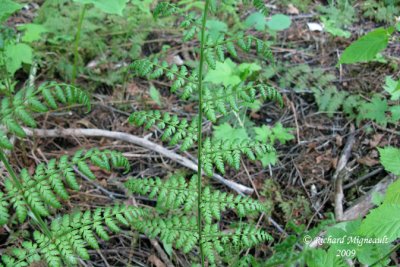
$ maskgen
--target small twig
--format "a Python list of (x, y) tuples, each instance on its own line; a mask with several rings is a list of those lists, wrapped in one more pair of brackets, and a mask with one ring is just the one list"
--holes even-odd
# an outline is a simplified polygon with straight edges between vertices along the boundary
[(371, 209), (375, 206), (372, 202), (373, 194), (375, 193), (379, 193), (383, 194), (387, 191), (387, 187), (396, 179), (390, 176), (388, 176), (383, 179), (370, 190), (365, 196), (361, 197), (356, 201), (354, 205), (347, 209), (344, 213), (342, 219), (344, 221), (357, 219), (366, 215), (370, 209)]
[[(121, 140), (127, 142), (138, 145), (158, 153), (171, 159), (179, 164), (195, 171), (197, 171), (197, 164), (194, 162), (161, 146), (148, 140), (129, 134), (121, 132), (111, 131), (96, 129), (55, 129), (51, 130), (39, 129), (34, 129), (24, 128), (25, 133), (29, 136), (44, 137), (59, 137), (72, 136), (81, 137), (85, 136), (96, 137), (103, 137)], [(253, 189), (237, 183), (226, 179), (219, 175), (214, 173), (212, 177), (216, 180), (240, 194), (252, 194), (254, 190)]]
[(109, 191), (101, 186), (97, 183), (93, 182), (93, 180), (92, 180), (88, 177), (78, 170), (78, 168), (74, 167), (73, 168), (76, 173), (77, 173), (87, 181), (93, 185), (101, 191), (106, 194), (112, 199), (116, 199), (117, 196), (121, 198), (125, 198), (127, 196), (120, 194), (114, 193), (110, 191)]
[(296, 127), (296, 135), (298, 144), (300, 144), (301, 143), (300, 136), (299, 123), (298, 125), (297, 113), (294, 105), (292, 101), (290, 101), (289, 100), (290, 104), (294, 117), (294, 119)]
[(360, 183), (365, 180), (373, 176), (374, 176), (382, 171), (383, 169), (384, 168), (380, 167), (376, 169), (355, 180), (343, 186), (343, 189), (348, 189), (359, 183)]
[(171, 262), (166, 254), (157, 241), (158, 240), (152, 239), (150, 239), (150, 241), (153, 246), (157, 251), (157, 252), (163, 261), (166, 265), (168, 267), (174, 267), (174, 266)]
[(343, 150), (335, 172), (332, 179), (334, 184), (335, 192), (335, 217), (337, 221), (341, 221), (343, 216), (343, 201), (344, 197), (343, 188), (343, 184), (344, 176), (346, 176), (346, 172), (345, 168), (350, 157), (352, 148), (355, 141), (355, 128), (353, 123), (350, 128), (350, 134), (347, 139), (346, 144)]

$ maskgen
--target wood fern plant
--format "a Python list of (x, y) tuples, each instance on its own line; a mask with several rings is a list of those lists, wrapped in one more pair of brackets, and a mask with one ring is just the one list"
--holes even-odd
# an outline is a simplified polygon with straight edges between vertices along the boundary
[[(197, 150), (198, 172), (188, 177), (176, 173), (166, 180), (155, 177), (145, 179), (131, 178), (124, 185), (133, 194), (147, 195), (158, 202), (156, 208), (145, 208), (116, 203), (112, 206), (89, 210), (75, 211), (69, 214), (60, 214), (62, 203), (69, 199), (69, 190), (80, 190), (76, 170), (91, 179), (96, 179), (89, 165), (93, 165), (109, 171), (119, 169), (129, 171), (129, 162), (120, 152), (94, 149), (87, 151), (79, 151), (71, 156), (63, 156), (38, 165), (32, 174), (26, 169), (16, 172), (9, 162), (5, 151), (13, 148), (10, 138), (14, 135), (25, 138), (25, 126), (36, 127), (35, 118), (37, 113), (47, 112), (62, 105), (83, 104), (90, 110), (89, 97), (77, 87), (58, 83), (46, 83), (37, 87), (27, 86), (15, 93), (10, 78), (1, 91), (0, 122), (0, 158), (7, 171), (0, 193), (0, 225), (9, 225), (15, 227), (28, 221), (34, 230), (25, 240), (7, 248), (1, 256), (0, 266), (28, 266), (38, 261), (45, 262), (49, 266), (71, 266), (89, 258), (88, 248), (100, 249), (99, 240), (108, 240), (111, 232), (115, 233), (127, 228), (143, 233), (152, 238), (157, 237), (167, 244), (173, 244), (176, 248), (197, 257), (200, 264), (221, 265), (221, 256), (252, 247), (272, 239), (268, 233), (245, 218), (250, 215), (265, 212), (264, 205), (250, 198), (214, 190), (208, 184), (208, 178), (215, 172), (225, 173), (227, 166), (239, 169), (242, 155), (254, 161), (275, 149), (271, 146), (251, 139), (230, 141), (214, 140), (203, 133), (203, 124), (211, 124), (232, 111), (238, 112), (245, 103), (252, 103), (258, 99), (275, 101), (282, 105), (282, 99), (278, 92), (264, 81), (256, 79), (252, 82), (243, 82), (235, 86), (218, 87), (204, 80), (206, 69), (215, 69), (217, 61), (224, 61), (227, 55), (236, 58), (240, 53), (254, 50), (267, 60), (271, 60), (271, 53), (266, 43), (257, 37), (243, 33), (231, 34), (220, 34), (218, 38), (212, 37), (206, 27), (207, 17), (215, 15), (218, 9), (217, 1), (205, 0), (202, 14), (187, 13), (171, 3), (161, 2), (154, 9), (154, 17), (174, 15), (182, 18), (180, 26), (184, 31), (184, 41), (198, 40), (199, 46), (197, 53), (199, 61), (195, 68), (173, 65), (154, 57), (137, 60), (132, 65), (132, 70), (135, 75), (151, 79), (167, 79), (171, 81), (171, 92), (178, 94), (183, 99), (198, 100), (197, 116), (193, 118), (180, 118), (176, 115), (151, 110), (134, 112), (130, 117), (130, 122), (137, 126), (143, 126), (147, 129), (155, 127), (163, 131), (161, 140), (180, 147), (182, 151)], [(233, 225), (223, 225), (221, 215), (228, 210), (234, 211), (241, 220)], [(262, 12), (266, 12), (263, 1), (254, 0), (249, 2)]]

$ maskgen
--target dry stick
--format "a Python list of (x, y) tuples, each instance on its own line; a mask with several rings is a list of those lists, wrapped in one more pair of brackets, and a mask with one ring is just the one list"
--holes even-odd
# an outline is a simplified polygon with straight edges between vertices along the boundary
[[(111, 131), (96, 129), (51, 129), (53, 130), (23, 128), (25, 132), (28, 136), (47, 137), (57, 137), (74, 136), (81, 137), (85, 136), (92, 137), (103, 137), (116, 139), (135, 144), (156, 152), (161, 154), (182, 165), (197, 172), (197, 164), (194, 162), (161, 146), (148, 140), (129, 134), (121, 132)], [(217, 174), (212, 174), (214, 179), (242, 195), (247, 194), (251, 194), (255, 191), (253, 189), (226, 179)]]
[[(389, 175), (384, 178), (371, 189), (366, 195), (361, 197), (356, 200), (354, 205), (347, 209), (343, 214), (342, 221), (349, 221), (361, 218), (363, 218), (375, 205), (372, 200), (374, 193), (386, 194), (385, 193), (389, 185), (393, 183), (396, 179), (396, 177), (392, 175)], [(318, 238), (315, 238), (308, 246), (312, 248), (322, 245), (318, 242)], [(318, 237), (322, 237), (326, 234), (326, 230), (319, 233)]]
[(343, 180), (346, 173), (345, 168), (350, 157), (352, 148), (355, 141), (355, 129), (353, 123), (350, 127), (350, 134), (347, 139), (346, 144), (343, 150), (335, 172), (332, 178), (333, 180), (335, 191), (335, 217), (337, 221), (341, 221), (343, 216), (343, 201), (344, 197), (343, 190)]
[(372, 201), (373, 195), (376, 193), (385, 194), (387, 188), (390, 184), (396, 180), (395, 176), (389, 175), (384, 178), (371, 189), (365, 196), (361, 197), (356, 201), (354, 205), (353, 205), (344, 212), (342, 219), (343, 220), (347, 221), (348, 220), (352, 220), (360, 218), (365, 216), (371, 208), (372, 209), (375, 205)]

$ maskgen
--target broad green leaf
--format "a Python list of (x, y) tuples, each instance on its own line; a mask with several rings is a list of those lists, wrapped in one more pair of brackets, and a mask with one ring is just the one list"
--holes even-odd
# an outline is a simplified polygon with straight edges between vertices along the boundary
[(159, 106), (163, 106), (162, 105), (161, 99), (159, 91), (153, 86), (150, 86), (149, 94), (152, 100), (156, 102)]
[(384, 204), (395, 204), (400, 205), (400, 179), (398, 179), (388, 187), (384, 200)]
[(37, 24), (24, 24), (18, 27), (18, 28), (25, 31), (23, 36), (22, 39), (23, 42), (27, 42), (28, 43), (36, 41), (41, 39), (41, 34), (47, 32), (47, 30), (43, 25)]
[(213, 132), (214, 137), (217, 141), (217, 139), (222, 140), (230, 140), (241, 139), (239, 140), (247, 139), (249, 138), (247, 132), (245, 128), (233, 128), (230, 124), (226, 123), (217, 126), (213, 126), (214, 131)]
[(393, 30), (392, 28), (387, 29), (379, 28), (363, 36), (346, 48), (343, 53), (339, 61), (339, 64), (350, 64), (360, 62), (366, 62), (374, 60), (378, 53), (385, 49), (387, 47), (390, 35), (392, 34)]
[(255, 73), (261, 70), (262, 69), (260, 65), (256, 63), (243, 63), (239, 65), (238, 69), (237, 69), (240, 74), (240, 77), (243, 81), (250, 77)]
[(360, 233), (369, 236), (374, 236), (380, 238), (387, 238), (387, 242), (391, 242), (395, 240), (400, 237), (400, 204), (383, 204), (377, 208), (373, 209), (366, 217), (363, 221), (360, 229)]
[(393, 79), (389, 76), (387, 76), (386, 75), (385, 80), (384, 90), (388, 92), (391, 96), (391, 100), (398, 100), (400, 97), (400, 90), (397, 89), (399, 85), (399, 81), (397, 81)]
[(273, 15), (269, 21), (265, 24), (270, 28), (268, 29), (275, 31), (279, 31), (284, 30), (290, 27), (291, 23), (291, 18), (285, 15), (281, 14), (275, 14), (277, 15)]
[(326, 251), (322, 249), (317, 249), (309, 250), (306, 258), (307, 266), (312, 267), (322, 267), (320, 266), (329, 267), (344, 267), (349, 265), (345, 264), (342, 258), (336, 256), (337, 252), (335, 249), (331, 248), (327, 251)]
[(400, 175), (400, 150), (399, 148), (391, 147), (386, 147), (384, 148), (378, 148), (380, 155), (380, 160), (386, 171), (390, 172), (396, 175)]
[(241, 82), (241, 80), (239, 76), (234, 73), (236, 66), (236, 65), (232, 60), (228, 58), (223, 63), (219, 62), (216, 62), (216, 66), (215, 70), (209, 70), (205, 77), (205, 81), (211, 82), (215, 84), (222, 84), (226, 86), (231, 85), (236, 85)]
[(254, 27), (256, 30), (260, 31), (264, 31), (267, 25), (266, 18), (262, 13), (258, 12), (255, 12), (253, 13), (247, 17), (244, 23), (244, 26), (245, 24), (246, 28), (250, 28)]
[(210, 35), (210, 36), (214, 42), (218, 41), (218, 39), (222, 37), (228, 30), (228, 26), (224, 22), (217, 20), (207, 20), (206, 25), (207, 28)]
[(1, 0), (0, 3), (0, 23), (2, 23), (6, 20), (7, 20), (9, 16), (13, 14), (15, 12), (21, 9), (23, 6), (10, 0)]
[(75, 2), (83, 4), (92, 4), (97, 8), (106, 13), (110, 14), (114, 14), (122, 16), (123, 12), (124, 8), (125, 10), (126, 4), (129, 0), (78, 0), (72, 0)]
[(22, 63), (31, 64), (32, 62), (33, 56), (32, 49), (29, 45), (21, 43), (17, 43), (19, 44), (10, 44), (5, 47), (6, 61), (6, 65), (8, 72), (13, 76), (15, 72), (22, 67)]

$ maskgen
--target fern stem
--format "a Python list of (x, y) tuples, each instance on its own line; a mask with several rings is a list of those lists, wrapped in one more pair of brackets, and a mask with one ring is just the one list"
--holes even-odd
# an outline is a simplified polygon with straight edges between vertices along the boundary
[[(7, 170), (7, 171), (12, 178), (18, 189), (22, 191), (23, 186), (22, 185), (19, 180), (15, 172), (11, 166), (8, 160), (3, 151), (3, 150), (0, 149), (0, 160), (4, 165)], [(24, 195), (21, 196), (23, 197), (25, 202), (29, 207), (34, 216), (34, 220), (38, 223), (40, 227), (46, 234), (50, 239), (52, 235), (51, 232), (47, 226), (47, 225), (43, 220), (39, 214), (30, 206), (28, 201)]]
[(198, 80), (198, 107), (199, 111), (198, 127), (197, 132), (198, 130), (198, 178), (197, 176), (198, 204), (198, 221), (199, 247), (200, 252), (201, 264), (204, 267), (204, 253), (202, 247), (202, 215), (201, 210), (202, 188), (202, 129), (203, 107), (203, 74), (205, 54), (205, 33), (206, 27), (207, 15), (209, 4), (209, 0), (205, 0), (205, 4), (203, 12), (202, 21), (201, 33), (200, 46), (200, 60)]
[(78, 23), (77, 34), (76, 32), (74, 47), (74, 62), (72, 74), (72, 78), (71, 83), (75, 85), (76, 78), (77, 74), (79, 51), (78, 52), (79, 47), (80, 37), (81, 37), (81, 33), (83, 22), (87, 8), (87, 6), (85, 3), (84, 5), (82, 8), (82, 9)]

